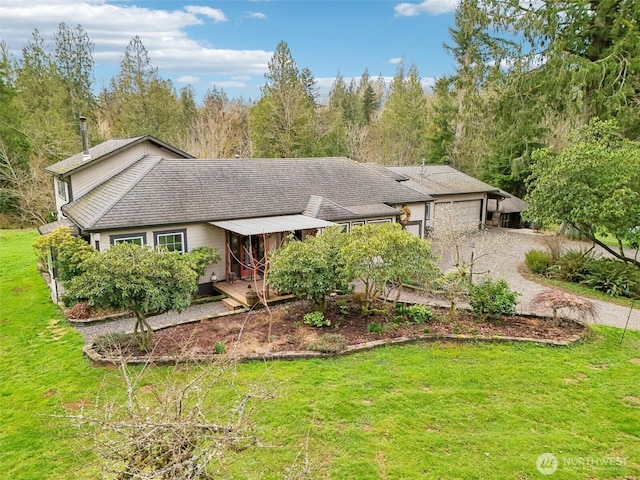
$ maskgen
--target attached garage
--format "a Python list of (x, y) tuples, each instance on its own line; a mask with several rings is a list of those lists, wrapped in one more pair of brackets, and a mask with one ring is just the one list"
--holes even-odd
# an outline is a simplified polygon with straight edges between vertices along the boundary
[(484, 226), (486, 222), (487, 204), (489, 199), (500, 199), (510, 196), (494, 187), (461, 172), (447, 165), (428, 165), (401, 166), (393, 166), (385, 167), (394, 175), (391, 177), (411, 188), (434, 198), (435, 202), (432, 220), (432, 227), (437, 229), (439, 221), (443, 220), (451, 210), (458, 224), (473, 229)]
[(442, 202), (436, 202), (434, 207), (435, 213), (435, 219), (442, 218), (442, 212), (438, 213), (442, 210), (443, 205), (447, 205), (447, 209), (456, 216), (458, 223), (473, 228), (477, 228), (484, 222), (483, 209), (484, 199), (477, 199), (475, 200), (454, 201)]

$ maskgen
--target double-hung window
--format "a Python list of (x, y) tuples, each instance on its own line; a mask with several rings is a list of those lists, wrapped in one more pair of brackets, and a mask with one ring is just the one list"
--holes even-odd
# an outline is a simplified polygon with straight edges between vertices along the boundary
[(111, 236), (111, 244), (123, 243), (127, 243), (134, 244), (140, 246), (144, 246), (146, 242), (146, 234), (140, 234), (134, 233), (136, 234), (127, 234), (123, 235)]
[(180, 231), (162, 232), (154, 232), (155, 240), (155, 244), (156, 248), (163, 248), (169, 251), (175, 251), (180, 253), (184, 253), (187, 251), (186, 244), (186, 230), (178, 230)]
[(66, 201), (68, 199), (67, 194), (67, 183), (63, 180), (61, 178), (57, 178), (56, 180), (57, 186), (57, 195), (61, 198)]
[(425, 221), (426, 221), (430, 220), (431, 208), (431, 204), (429, 203), (425, 203)]

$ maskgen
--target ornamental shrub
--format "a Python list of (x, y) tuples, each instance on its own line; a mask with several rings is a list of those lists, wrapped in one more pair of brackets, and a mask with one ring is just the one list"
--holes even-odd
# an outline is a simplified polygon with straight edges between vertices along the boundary
[(517, 298), (521, 294), (510, 289), (507, 283), (504, 279), (498, 280), (487, 278), (482, 282), (472, 286), (469, 293), (471, 306), (474, 313), (484, 319), (488, 317), (498, 317), (502, 315), (510, 315), (515, 313), (515, 307), (518, 303)]
[(410, 306), (406, 308), (406, 313), (411, 319), (414, 323), (419, 324), (427, 323), (433, 319), (434, 313), (432, 309), (424, 305), (420, 304), (415, 304)]
[(549, 270), (550, 276), (557, 279), (572, 282), (580, 282), (585, 279), (589, 269), (589, 265), (597, 258), (596, 254), (592, 251), (583, 249), (570, 249), (561, 256)]
[(534, 249), (529, 251), (525, 255), (525, 262), (530, 272), (539, 275), (545, 275), (547, 272), (551, 264), (551, 254), (547, 252), (540, 250)]
[(617, 260), (608, 258), (592, 261), (588, 266), (588, 270), (582, 283), (592, 288), (606, 293), (612, 296), (625, 296), (632, 297), (638, 293), (638, 288), (640, 284), (640, 274), (637, 269), (630, 265)]
[(325, 318), (322, 312), (318, 311), (308, 313), (303, 316), (303, 323), (312, 327), (319, 328), (325, 326), (330, 326), (330, 320)]

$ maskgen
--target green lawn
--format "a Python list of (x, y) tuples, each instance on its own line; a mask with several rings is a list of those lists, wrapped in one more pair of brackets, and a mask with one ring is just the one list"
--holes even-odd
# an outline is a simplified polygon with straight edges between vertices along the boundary
[[(260, 405), (255, 415), (261, 440), (272, 448), (259, 449), (230, 465), (228, 478), (279, 478), (308, 441), (313, 478), (392, 479), (450, 478), (525, 479), (544, 478), (563, 479), (640, 478), (640, 332), (628, 332), (620, 347), (621, 330), (598, 327), (587, 341), (570, 348), (553, 348), (519, 344), (432, 344), (386, 348), (339, 359), (245, 364), (237, 366), (238, 384), (264, 379), (282, 382), (276, 398)], [(46, 287), (37, 273), (30, 245), (35, 233), (27, 231), (0, 231), (0, 478), (23, 479), (83, 479), (96, 472), (93, 457), (84, 451), (89, 441), (69, 436), (45, 415), (59, 413), (63, 404), (91, 400), (104, 382), (114, 383), (118, 372), (90, 366), (81, 354), (82, 338), (66, 324), (58, 309), (50, 303)], [(536, 470), (536, 459), (543, 453), (553, 453), (558, 461), (557, 472), (546, 477)], [(174, 368), (154, 368), (155, 381), (174, 373)]]

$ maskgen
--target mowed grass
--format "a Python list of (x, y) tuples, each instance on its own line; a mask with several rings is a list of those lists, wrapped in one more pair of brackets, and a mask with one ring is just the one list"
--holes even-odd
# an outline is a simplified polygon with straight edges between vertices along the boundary
[[(489, 479), (569, 479), (640, 478), (640, 332), (628, 332), (620, 346), (621, 330), (597, 327), (587, 340), (568, 349), (519, 344), (430, 344), (386, 348), (351, 356), (327, 360), (238, 364), (235, 376), (239, 390), (254, 382), (276, 383), (276, 398), (261, 403), (253, 414), (260, 439), (267, 446), (239, 454), (226, 471), (227, 478), (283, 478), (286, 470), (308, 453), (313, 478), (360, 479), (484, 478)], [(47, 415), (63, 413), (63, 406), (91, 402), (104, 385), (115, 385), (119, 374), (113, 370), (91, 367), (81, 353), (82, 337), (66, 325), (57, 307), (50, 302), (47, 288), (37, 273), (31, 245), (35, 233), (23, 231), (1, 231), (0, 236), (0, 479), (89, 478), (97, 473), (89, 437), (73, 436)], [(536, 461), (542, 453), (554, 454), (558, 462), (557, 471), (549, 477), (536, 470)], [(147, 382), (158, 384), (177, 373), (173, 367), (152, 368)], [(117, 399), (122, 393), (109, 386), (111, 395)], [(220, 400), (228, 396), (221, 390)]]

